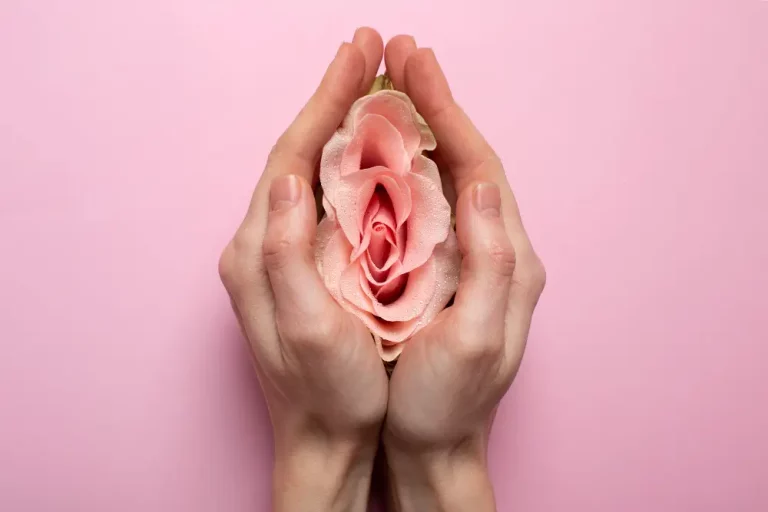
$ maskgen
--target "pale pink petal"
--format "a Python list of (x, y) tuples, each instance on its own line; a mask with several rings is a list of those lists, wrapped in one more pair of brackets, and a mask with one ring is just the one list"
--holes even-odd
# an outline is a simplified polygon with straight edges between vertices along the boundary
[(435, 245), (445, 241), (451, 228), (451, 207), (443, 195), (440, 184), (432, 181), (421, 174), (411, 173), (406, 177), (411, 191), (413, 206), (407, 224), (407, 235), (402, 271), (409, 272), (423, 264), (429, 258)]
[(377, 269), (382, 267), (388, 260), (390, 253), (391, 244), (387, 241), (386, 236), (387, 227), (382, 224), (379, 224), (373, 227), (370, 243), (368, 249), (368, 253), (370, 257), (370, 261), (374, 264)]
[(341, 160), (340, 170), (342, 177), (358, 172), (363, 169), (382, 166), (387, 168), (401, 175), (408, 170), (412, 156), (406, 152), (402, 136), (394, 126), (385, 117), (375, 114), (369, 114), (362, 117), (356, 125), (353, 137), (345, 150)]
[(386, 362), (390, 362), (396, 359), (402, 352), (405, 346), (404, 342), (395, 343), (385, 340), (378, 336), (374, 336), (376, 346), (382, 360)]
[(322, 199), (322, 203), (326, 216), (335, 222), (336, 219), (335, 210), (324, 194), (323, 193)]
[[(351, 247), (341, 231), (331, 221), (325, 218), (318, 227), (318, 243), (316, 244), (315, 257), (318, 270), (321, 275), (328, 290), (336, 300), (341, 302), (343, 298), (341, 294), (340, 283), (343, 272), (350, 264)], [(321, 233), (323, 238), (319, 238)]]
[(413, 159), (411, 172), (421, 175), (440, 186), (442, 193), (442, 181), (440, 173), (436, 164), (434, 161), (427, 157), (422, 155), (418, 155)]
[(370, 114), (375, 114), (385, 117), (400, 133), (403, 139), (407, 153), (411, 158), (421, 151), (431, 151), (435, 149), (436, 143), (434, 136), (424, 120), (417, 112), (412, 102), (408, 96), (398, 91), (385, 90), (372, 95), (361, 98), (353, 106), (350, 113), (353, 117), (353, 123), (364, 116)]
[(399, 277), (405, 274), (399, 270), (401, 265), (396, 259), (388, 271), (383, 269), (377, 269), (365, 254), (360, 260), (361, 266), (364, 272), (366, 280), (373, 285), (378, 287), (386, 285), (394, 279)]
[[(359, 261), (353, 261), (342, 273), (339, 286), (340, 286), (342, 296), (354, 306), (365, 312), (374, 313), (373, 308), (372, 301), (363, 290), (363, 280), (361, 280), (362, 270), (359, 265)], [(366, 282), (365, 287), (369, 287)]]
[[(336, 232), (340, 230), (339, 225), (329, 216), (325, 216), (320, 222), (317, 227), (315, 250), (315, 258), (319, 273), (323, 276), (324, 270), (323, 260), (326, 253), (328, 244)], [(345, 261), (348, 263), (348, 255)]]
[(341, 177), (341, 164), (344, 153), (351, 139), (351, 127), (347, 129), (339, 129), (331, 138), (324, 148), (322, 154), (321, 159), (319, 176), (324, 198), (331, 206), (335, 208), (337, 204), (335, 196)]
[(332, 206), (337, 207), (336, 190), (341, 178), (341, 167), (345, 152), (353, 137), (357, 123), (368, 114), (373, 114), (386, 118), (399, 133), (409, 159), (424, 151), (431, 151), (435, 149), (436, 143), (434, 136), (424, 120), (417, 112), (409, 97), (401, 92), (385, 90), (372, 95), (364, 96), (355, 102), (339, 128), (323, 149), (320, 168), (320, 180), (323, 192)]
[(375, 215), (371, 219), (371, 223), (382, 223), (393, 231), (397, 229), (398, 225), (395, 215), (394, 207), (390, 198), (385, 190), (379, 190), (374, 195), (377, 199), (377, 201), (380, 205)]
[(408, 339), (415, 333), (430, 323), (445, 307), (455, 293), (458, 286), (461, 258), (455, 233), (451, 230), (445, 242), (436, 246), (432, 258), (437, 276), (439, 276), (435, 283), (434, 294), (421, 315), (414, 319), (402, 322), (388, 322), (377, 318), (371, 315), (365, 315), (364, 322), (372, 332), (390, 343), (398, 343)]
[(407, 283), (399, 298), (388, 304), (383, 304), (377, 299), (373, 304), (373, 312), (383, 320), (393, 322), (407, 321), (418, 317), (422, 314), (434, 295), (437, 278), (434, 258), (429, 258), (423, 265), (408, 273)]
[(458, 287), (461, 262), (461, 257), (455, 232), (450, 229), (447, 239), (443, 243), (436, 245), (431, 259), (434, 261), (437, 278), (434, 293), (429, 303), (419, 318), (414, 329), (414, 333), (426, 326), (443, 310), (455, 293)]
[[(391, 202), (392, 208), (398, 229), (410, 215), (412, 207), (411, 192), (404, 178), (383, 167), (375, 167), (352, 174), (341, 179), (336, 190), (336, 201), (335, 205), (337, 219), (349, 241), (356, 248), (360, 247), (364, 215), (375, 192), (378, 193), (381, 203), (380, 210), (387, 207), (387, 199)], [(380, 193), (376, 191), (378, 185), (384, 190)], [(424, 177), (416, 176), (425, 181)]]
[(362, 233), (362, 238), (360, 244), (357, 249), (353, 252), (352, 259), (357, 259), (368, 247), (370, 240), (373, 224), (373, 220), (380, 208), (380, 202), (376, 194), (373, 195), (366, 210), (363, 220)]
[(408, 275), (400, 275), (382, 286), (376, 291), (375, 295), (376, 301), (381, 304), (387, 305), (399, 299), (402, 295), (404, 290), (407, 285), (408, 279)]
[(390, 245), (389, 250), (389, 254), (388, 258), (383, 265), (378, 268), (382, 271), (386, 271), (390, 269), (394, 264), (400, 260), (400, 252), (392, 235), (391, 231), (387, 230), (386, 242)]
[(418, 323), (417, 319), (403, 322), (386, 322), (370, 314), (364, 313), (360, 318), (369, 329), (372, 332), (392, 342), (401, 342), (411, 337)]

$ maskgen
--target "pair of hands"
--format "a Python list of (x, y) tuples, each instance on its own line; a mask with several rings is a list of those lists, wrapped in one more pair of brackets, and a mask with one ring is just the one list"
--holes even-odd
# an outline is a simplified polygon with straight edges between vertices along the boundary
[[(351, 43), (343, 43), (313, 96), (274, 146), (243, 222), (222, 255), (219, 270), (239, 322), (248, 340), (275, 431), (274, 509), (278, 511), (313, 510), (365, 510), (374, 458), (381, 438), (386, 451), (393, 504), (397, 510), (495, 510), (486, 462), (487, 440), (496, 407), (513, 380), (521, 360), (534, 308), (544, 287), (545, 272), (523, 228), (516, 203), (499, 158), (453, 99), (446, 79), (431, 49), (419, 48), (411, 36), (396, 36), (385, 46), (374, 29), (358, 28)], [(410, 339), (389, 381), (367, 328), (332, 299), (315, 267), (314, 250), (317, 216), (311, 185), (323, 147), (340, 124), (353, 102), (369, 90), (383, 57), (393, 85), (408, 94), (433, 131), (439, 144), (435, 159), (449, 180), (445, 188), (456, 192), (456, 230), (463, 258), (459, 288), (453, 305)]]

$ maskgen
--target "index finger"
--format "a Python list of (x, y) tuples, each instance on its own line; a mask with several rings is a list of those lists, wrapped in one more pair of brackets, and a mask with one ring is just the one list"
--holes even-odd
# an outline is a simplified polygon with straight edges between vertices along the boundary
[(270, 183), (274, 178), (287, 174), (297, 174), (312, 183), (317, 164), (324, 146), (341, 123), (351, 106), (368, 82), (372, 82), (381, 57), (383, 44), (376, 30), (365, 27), (357, 30), (353, 43), (342, 44), (313, 95), (275, 145), (272, 151), (266, 168), (253, 194), (245, 222), (266, 216), (266, 205)]
[(497, 163), (496, 154), (459, 105), (455, 102), (446, 78), (432, 50), (427, 48), (420, 48), (410, 53), (404, 65), (404, 83), (407, 93), (413, 101), (418, 111), (423, 115), (436, 137), (440, 156), (453, 176), (458, 194), (462, 192), (466, 185), (476, 180), (491, 180), (498, 183), (503, 176), (482, 175), (492, 173), (498, 165), (486, 165)]
[[(527, 321), (519, 319), (529, 317), (543, 286), (543, 268), (534, 251), (523, 225), (517, 203), (498, 156), (454, 99), (446, 78), (432, 50), (427, 48), (415, 49), (404, 39), (395, 44), (388, 45), (387, 50), (395, 53), (387, 56), (387, 63), (398, 63), (404, 67), (402, 75), (395, 73), (398, 77), (402, 76), (402, 86), (434, 133), (438, 144), (437, 150), (447, 170), (451, 174), (458, 196), (475, 181), (490, 181), (499, 185), (502, 201), (502, 214), (507, 232), (517, 254), (517, 267), (511, 300), (512, 311), (524, 329)], [(407, 56), (396, 53), (407, 52)]]

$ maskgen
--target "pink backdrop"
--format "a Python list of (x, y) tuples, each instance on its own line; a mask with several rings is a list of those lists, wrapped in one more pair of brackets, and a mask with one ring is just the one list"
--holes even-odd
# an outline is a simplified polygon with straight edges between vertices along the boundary
[(403, 31), (436, 48), (459, 99), (503, 157), (534, 242), (548, 267), (550, 282), (539, 307), (522, 371), (500, 412), (492, 441), (491, 466), (501, 511), (550, 512), (768, 511), (768, 240), (768, 2), (761, 0), (364, 1), (168, 0), (1, 0), (0, 17), (0, 511), (267, 511), (271, 452), (270, 429), (263, 402), (216, 272), (217, 256), (239, 222), (270, 147), (310, 93), (338, 45), (359, 24), (375, 25), (387, 37)]

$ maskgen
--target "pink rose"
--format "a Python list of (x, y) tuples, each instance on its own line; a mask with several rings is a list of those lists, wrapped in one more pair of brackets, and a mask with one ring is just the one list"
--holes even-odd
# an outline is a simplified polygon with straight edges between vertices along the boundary
[(318, 226), (316, 257), (317, 266), (329, 291), (343, 307), (360, 318), (373, 333), (382, 358), (387, 361), (395, 359), (403, 349), (403, 343), (432, 320), (445, 306), (457, 289), (460, 259), (456, 237), (451, 226), (451, 209), (443, 194), (439, 172), (434, 162), (421, 153), (437, 147), (434, 136), (407, 96), (399, 91), (383, 90), (355, 102), (342, 125), (324, 148), (320, 171), (325, 216)]

